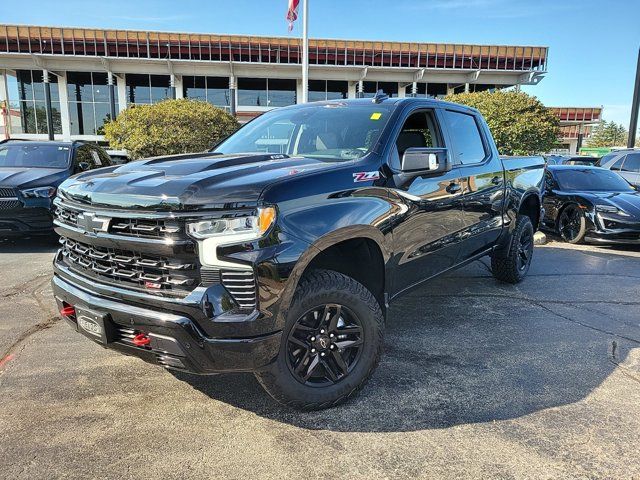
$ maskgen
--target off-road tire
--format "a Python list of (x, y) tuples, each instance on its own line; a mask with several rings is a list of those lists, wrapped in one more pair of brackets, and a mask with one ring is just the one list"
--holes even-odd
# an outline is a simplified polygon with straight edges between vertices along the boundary
[[(257, 379), (270, 396), (280, 403), (296, 409), (305, 410), (318, 410), (335, 406), (346, 401), (364, 386), (377, 366), (383, 350), (384, 318), (379, 304), (372, 293), (360, 283), (352, 278), (338, 272), (327, 270), (312, 270), (301, 279), (288, 312), (286, 324), (283, 331), (281, 347), (277, 359), (270, 365), (255, 374)], [(360, 320), (363, 333), (363, 341), (359, 358), (349, 373), (334, 384), (320, 387), (308, 386), (295, 377), (288, 364), (287, 340), (291, 330), (304, 313), (323, 304), (339, 304), (349, 308)]]
[[(491, 256), (491, 268), (494, 278), (503, 282), (514, 284), (521, 282), (524, 278), (529, 270), (533, 248), (533, 236), (534, 230), (530, 218), (524, 215), (518, 215), (514, 229), (507, 245), (494, 251)], [(520, 249), (522, 242), (525, 238), (529, 238), (531, 243), (528, 260), (523, 268), (519, 261)]]

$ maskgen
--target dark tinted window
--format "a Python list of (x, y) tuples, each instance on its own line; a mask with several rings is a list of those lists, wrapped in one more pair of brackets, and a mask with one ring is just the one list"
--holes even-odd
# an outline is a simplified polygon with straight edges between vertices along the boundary
[(640, 172), (640, 153), (632, 153), (627, 155), (622, 166), (621, 170), (627, 172), (632, 172), (636, 173)]
[(621, 170), (625, 159), (625, 155), (621, 156), (610, 166), (611, 171), (612, 170), (618, 171)]
[(554, 170), (554, 175), (562, 190), (587, 191), (629, 191), (635, 190), (621, 176), (614, 172), (603, 169), (568, 169), (564, 170)]
[(69, 160), (69, 147), (56, 145), (2, 145), (0, 148), (0, 167), (31, 167), (54, 168), (67, 168)]
[(444, 113), (448, 128), (453, 141), (453, 146), (457, 160), (462, 164), (469, 164), (481, 162), (484, 158), (486, 154), (478, 126), (474, 117), (468, 114), (445, 110)]

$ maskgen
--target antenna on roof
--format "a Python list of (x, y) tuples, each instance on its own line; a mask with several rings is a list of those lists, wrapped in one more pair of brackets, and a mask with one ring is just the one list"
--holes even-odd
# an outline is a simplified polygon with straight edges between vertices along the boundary
[(380, 103), (385, 100), (389, 98), (389, 96), (381, 89), (379, 89), (376, 93), (372, 100), (373, 103)]

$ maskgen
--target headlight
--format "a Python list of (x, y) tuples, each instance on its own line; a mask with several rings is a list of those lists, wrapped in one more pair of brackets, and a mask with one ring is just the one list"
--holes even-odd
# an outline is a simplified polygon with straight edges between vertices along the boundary
[(616, 214), (620, 216), (624, 216), (626, 217), (630, 216), (628, 213), (623, 210), (618, 208), (618, 207), (610, 205), (596, 205), (596, 211), (603, 213), (609, 213)]
[(257, 216), (250, 216), (205, 220), (191, 223), (187, 225), (187, 231), (193, 237), (199, 239), (204, 239), (216, 237), (223, 237), (232, 240), (236, 237), (241, 240), (256, 239), (262, 236), (269, 228), (273, 223), (275, 219), (275, 209), (272, 207), (259, 208)]
[(40, 187), (22, 190), (21, 189), (21, 193), (24, 197), (29, 198), (51, 198), (55, 196), (56, 192), (56, 187), (48, 186), (46, 187)]

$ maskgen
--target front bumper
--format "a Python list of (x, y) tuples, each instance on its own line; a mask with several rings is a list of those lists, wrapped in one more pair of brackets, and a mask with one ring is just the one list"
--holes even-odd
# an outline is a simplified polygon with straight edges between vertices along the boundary
[[(256, 371), (272, 362), (277, 356), (280, 345), (281, 332), (246, 338), (212, 338), (206, 335), (190, 317), (176, 309), (154, 309), (112, 300), (88, 289), (77, 288), (56, 273), (52, 281), (54, 295), (60, 309), (66, 306), (73, 306), (80, 309), (86, 309), (101, 315), (112, 331), (111, 338), (103, 346), (136, 356), (148, 362), (193, 373), (205, 374), (238, 371)], [(143, 333), (149, 337), (150, 343), (145, 346), (134, 345), (131, 341), (131, 336), (138, 332)], [(75, 317), (64, 317), (77, 332), (80, 328)]]
[(34, 207), (36, 208), (20, 207), (15, 209), (0, 210), (0, 236), (17, 236), (33, 234), (48, 233), (53, 232), (53, 220), (50, 208)]
[(616, 216), (611, 214), (597, 213), (591, 218), (592, 228), (588, 230), (585, 236), (585, 241), (590, 243), (611, 244), (640, 244), (640, 223), (635, 219)]

